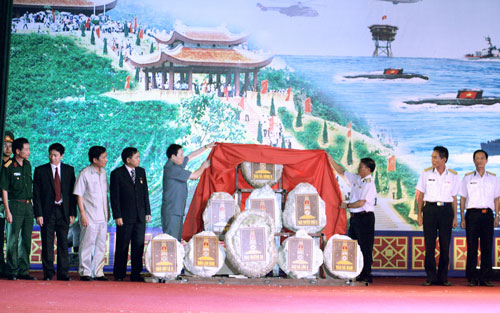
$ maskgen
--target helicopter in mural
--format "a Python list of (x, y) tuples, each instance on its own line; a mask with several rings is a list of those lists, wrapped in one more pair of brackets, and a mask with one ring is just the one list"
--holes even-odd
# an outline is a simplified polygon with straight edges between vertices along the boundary
[(392, 2), (393, 4), (406, 3), (415, 3), (423, 0), (377, 0), (379, 1), (383, 1)]
[(298, 2), (292, 5), (286, 6), (266, 6), (260, 3), (257, 3), (257, 7), (264, 11), (277, 11), (282, 14), (292, 17), (300, 16), (305, 17), (316, 17), (320, 14), (315, 9), (310, 6), (304, 5), (304, 2)]

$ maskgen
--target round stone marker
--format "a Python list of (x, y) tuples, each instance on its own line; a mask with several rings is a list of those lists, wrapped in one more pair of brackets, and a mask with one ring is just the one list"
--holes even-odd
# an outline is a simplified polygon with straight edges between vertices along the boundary
[(271, 271), (276, 264), (277, 256), (274, 234), (274, 226), (269, 214), (261, 210), (250, 209), (244, 211), (237, 215), (226, 234), (225, 241), (227, 252), (227, 258), (236, 271), (248, 277), (262, 277)]
[(328, 241), (323, 253), (325, 266), (330, 273), (335, 276), (344, 279), (352, 279), (356, 277), (361, 273), (363, 266), (363, 256), (360, 248), (356, 240), (352, 240), (350, 237), (343, 235), (333, 235)]
[(242, 174), (244, 178), (252, 187), (256, 188), (260, 188), (267, 185), (269, 186), (273, 186), (278, 183), (282, 175), (283, 165), (279, 164), (264, 163), (244, 162), (241, 164), (241, 168)]
[(225, 253), (224, 248), (220, 245), (217, 235), (210, 231), (203, 231), (193, 236), (185, 248), (185, 252), (184, 265), (187, 271), (197, 276), (206, 277), (211, 277), (217, 273), (222, 267), (225, 261)]
[(171, 279), (175, 279), (181, 272), (183, 268), (183, 261), (185, 253), (183, 245), (178, 242), (175, 238), (167, 234), (161, 234), (156, 236), (151, 240), (149, 242), (146, 249), (145, 258), (146, 270), (152, 274), (153, 278), (170, 280)]
[(322, 231), (326, 225), (326, 218), (325, 203), (319, 195), (315, 187), (308, 183), (300, 183), (288, 194), (285, 205), (285, 209), (283, 212), (283, 223), (285, 227), (293, 231), (304, 230), (308, 233), (314, 233)]
[(323, 263), (323, 253), (319, 246), (319, 242), (308, 235), (305, 230), (299, 230), (295, 235), (286, 239), (279, 248), (278, 257), (278, 266), (291, 278), (305, 278), (314, 276), (318, 272), (319, 268)]
[(203, 213), (204, 230), (208, 231), (212, 231), (219, 234), (219, 239), (224, 240), (224, 235), (227, 231), (235, 215), (240, 212), (240, 208), (233, 196), (225, 192), (214, 192), (210, 197)]
[(275, 233), (279, 233), (282, 229), (281, 204), (281, 195), (274, 192), (272, 188), (268, 186), (253, 190), (246, 201), (245, 209), (254, 209), (261, 210), (268, 213), (273, 221), (273, 228)]

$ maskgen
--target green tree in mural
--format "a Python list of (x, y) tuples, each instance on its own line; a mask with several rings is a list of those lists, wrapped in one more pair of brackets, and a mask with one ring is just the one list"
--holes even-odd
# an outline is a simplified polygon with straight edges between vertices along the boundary
[(298, 112), (295, 125), (297, 127), (302, 127), (302, 108), (300, 105), (298, 108)]
[(284, 136), (282, 134), (281, 143), (281, 148), (286, 148), (286, 144)]
[(257, 106), (260, 106), (258, 107), (262, 106), (261, 100), (261, 96), (260, 92), (257, 92), (257, 97), (256, 102)]
[(139, 76), (140, 72), (139, 67), (136, 67), (135, 72), (134, 81), (137, 82), (139, 81)]
[(348, 146), (347, 161), (348, 165), (352, 165), (353, 163), (352, 146), (351, 142), (350, 140)]
[(150, 53), (153, 53), (155, 49), (154, 50), (154, 46), (153, 42), (151, 42), (150, 49)]
[(129, 29), (128, 24), (126, 21), (124, 24), (124, 37), (128, 37), (129, 33)]
[(262, 144), (263, 142), (262, 125), (260, 121), (259, 121), (258, 125), (257, 136), (257, 141)]
[(276, 116), (276, 113), (274, 101), (274, 97), (272, 97), (270, 111), (270, 116)]
[(92, 28), (90, 41), (91, 45), (95, 45), (95, 38), (94, 31)]
[(376, 171), (375, 180), (376, 191), (379, 192), (380, 190), (380, 183), (379, 178), (378, 171)]
[(140, 46), (141, 42), (140, 38), (139, 37), (139, 33), (138, 31), (135, 44), (138, 46)]
[(107, 55), (108, 52), (107, 47), (107, 38), (104, 38), (103, 45), (103, 54), (106, 55)]
[(120, 68), (123, 67), (123, 56), (122, 51), (120, 51), (119, 62), (119, 66)]
[(327, 125), (326, 120), (324, 120), (323, 131), (323, 143), (328, 143), (328, 129)]
[(396, 199), (398, 200), (402, 198), (402, 192), (401, 181), (400, 177), (397, 178), (396, 195)]

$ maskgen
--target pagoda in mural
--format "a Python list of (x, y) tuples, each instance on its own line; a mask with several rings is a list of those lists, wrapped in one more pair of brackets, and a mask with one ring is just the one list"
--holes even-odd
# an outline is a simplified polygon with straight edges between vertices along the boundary
[[(153, 35), (159, 48), (156, 52), (149, 55), (135, 55), (130, 57), (129, 62), (132, 66), (142, 69), (145, 79), (145, 89), (149, 91), (150, 85), (154, 88), (173, 90), (176, 82), (187, 84), (188, 91), (193, 91), (193, 74), (203, 74), (208, 75), (208, 84), (216, 83), (217, 89), (221, 84), (223, 75), (225, 84), (234, 85), (236, 91), (247, 91), (252, 84), (253, 91), (257, 89), (257, 76), (260, 69), (271, 63), (272, 55), (251, 51), (246, 48), (248, 34), (234, 34), (224, 27), (205, 28), (197, 27), (189, 27), (180, 23), (176, 23), (173, 30), (169, 33), (157, 33)], [(157, 79), (161, 80), (160, 85)]]

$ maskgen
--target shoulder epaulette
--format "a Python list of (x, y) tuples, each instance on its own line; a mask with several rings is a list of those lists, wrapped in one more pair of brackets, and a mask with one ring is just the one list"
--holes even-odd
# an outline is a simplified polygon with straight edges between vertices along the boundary
[(4, 165), (5, 168), (8, 168), (12, 162), (12, 160), (8, 160)]
[(488, 171), (486, 172), (491, 175), (496, 176), (496, 174)]
[(475, 171), (473, 171), (466, 173), (465, 176), (467, 176), (475, 173)]
[(431, 167), (425, 169), (424, 171), (426, 172), (433, 169), (432, 165)]
[(448, 171), (456, 175), (457, 175), (457, 172), (456, 171), (452, 169), (448, 169)]

